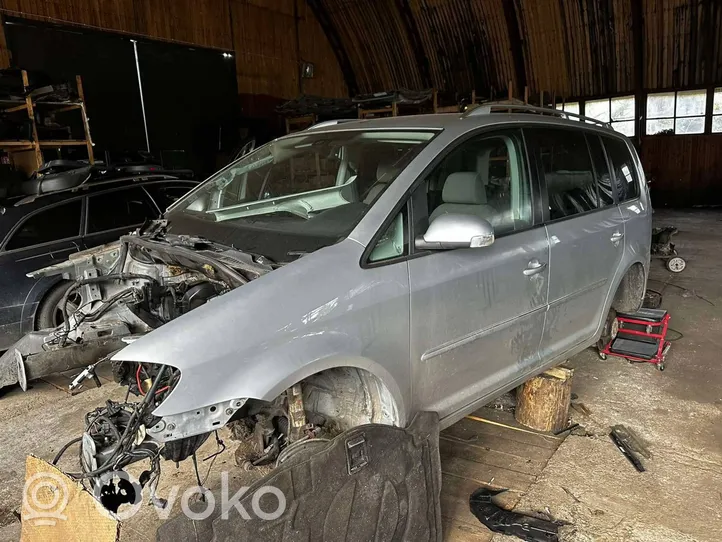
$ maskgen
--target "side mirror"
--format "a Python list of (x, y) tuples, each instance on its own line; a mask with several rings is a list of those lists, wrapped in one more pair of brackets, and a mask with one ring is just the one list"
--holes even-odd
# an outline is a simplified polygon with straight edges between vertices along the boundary
[(478, 248), (492, 245), (495, 239), (493, 227), (489, 222), (479, 217), (472, 215), (450, 213), (441, 215), (434, 219), (425, 233), (415, 239), (415, 247), (424, 250), (437, 250), (463, 248)]

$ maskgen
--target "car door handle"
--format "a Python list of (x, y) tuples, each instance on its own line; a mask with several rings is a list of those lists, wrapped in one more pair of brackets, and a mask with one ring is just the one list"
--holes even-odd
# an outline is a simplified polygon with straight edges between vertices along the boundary
[(624, 236), (624, 234), (617, 231), (611, 236), (610, 241), (615, 244), (619, 243)]
[(539, 260), (535, 258), (530, 260), (527, 267), (523, 272), (525, 276), (531, 276), (536, 274), (540, 272), (546, 268), (547, 264), (539, 261)]

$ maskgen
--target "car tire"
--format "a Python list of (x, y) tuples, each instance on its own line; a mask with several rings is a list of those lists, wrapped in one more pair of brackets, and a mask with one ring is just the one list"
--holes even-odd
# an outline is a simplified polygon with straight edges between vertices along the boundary
[(62, 324), (64, 320), (62, 316), (62, 308), (60, 305), (66, 292), (74, 284), (71, 282), (63, 281), (50, 290), (40, 304), (36, 314), (35, 323), (35, 329), (38, 330), (42, 329), (55, 328)]
[(597, 343), (597, 347), (601, 352), (616, 336), (618, 331), (617, 312), (611, 307), (605, 320), (601, 335)]

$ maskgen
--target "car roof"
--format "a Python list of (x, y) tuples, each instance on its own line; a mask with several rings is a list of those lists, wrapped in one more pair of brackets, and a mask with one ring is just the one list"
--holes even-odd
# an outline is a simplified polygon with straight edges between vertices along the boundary
[(85, 184), (69, 189), (52, 192), (35, 196), (22, 195), (4, 199), (0, 199), (0, 215), (13, 216), (19, 218), (36, 209), (74, 198), (118, 188), (122, 188), (138, 184), (143, 185), (154, 182), (163, 181), (179, 182), (197, 185), (198, 181), (170, 176), (166, 174), (151, 175), (132, 176), (93, 182)]

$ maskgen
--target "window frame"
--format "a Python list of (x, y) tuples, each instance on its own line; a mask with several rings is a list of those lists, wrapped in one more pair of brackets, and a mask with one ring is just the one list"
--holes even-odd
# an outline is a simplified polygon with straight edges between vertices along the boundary
[[(61, 242), (78, 241), (82, 240), (85, 221), (87, 210), (87, 203), (84, 196), (81, 196), (59, 201), (55, 203), (44, 206), (29, 213), (20, 219), (5, 237), (2, 241), (2, 245), (0, 245), (0, 254), (12, 254), (31, 249), (49, 246)], [(81, 210), (79, 222), (78, 234), (74, 236), (44, 242), (13, 249), (6, 249), (7, 246), (17, 232), (28, 220), (41, 213), (50, 209), (74, 202), (78, 200), (81, 204)]]
[[(703, 88), (697, 88), (678, 90), (662, 90), (646, 93), (644, 104), (644, 136), (691, 136), (707, 134), (707, 118), (714, 116), (712, 111), (708, 111), (709, 99), (709, 88), (705, 87)], [(705, 92), (705, 112), (701, 115), (677, 116), (678, 93), (701, 92)], [(649, 98), (658, 95), (663, 95), (666, 94), (674, 94), (673, 116), (657, 117), (649, 117)], [(693, 118), (699, 118), (703, 119), (703, 128), (701, 132), (689, 133), (677, 133), (677, 119), (691, 119)], [(648, 125), (649, 121), (658, 121), (660, 120), (672, 120), (672, 134), (652, 133), (648, 133)]]
[[(528, 144), (523, 129), (524, 125), (517, 123), (496, 123), (490, 126), (484, 126), (476, 128), (462, 134), (452, 141), (440, 152), (433, 159), (413, 182), (381, 224), (362, 253), (359, 264), (362, 269), (369, 269), (389, 265), (441, 252), (434, 250), (418, 250), (414, 245), (415, 236), (414, 225), (416, 221), (414, 213), (419, 211), (413, 206), (413, 196), (415, 191), (426, 182), (428, 175), (450, 155), (467, 142), (479, 136), (493, 137), (494, 133), (512, 130), (518, 130), (521, 141), (520, 150), (523, 157), (523, 161), (529, 181), (532, 211), (532, 224), (528, 227), (503, 234), (500, 238), (528, 231), (544, 226), (541, 196), (541, 189), (532, 170)], [(371, 263), (368, 258), (381, 237), (400, 211), (404, 205), (408, 205), (407, 217), (409, 242), (409, 254), (386, 260)], [(544, 126), (544, 123), (531, 123), (532, 126)], [(426, 208), (427, 219), (430, 214)]]
[[(637, 137), (638, 127), (638, 123), (634, 113), (637, 109), (637, 96), (633, 94), (626, 94), (607, 97), (595, 98), (591, 98), (584, 100), (584, 115), (594, 119), (586, 112), (587, 106), (590, 102), (601, 102), (606, 101), (609, 120), (600, 122), (606, 122), (617, 133), (623, 135), (621, 136), (632, 138)], [(630, 97), (633, 101), (633, 108), (632, 119), (614, 120), (612, 117), (612, 100), (619, 99), (629, 99)], [(615, 129), (613, 124), (622, 122), (632, 122), (634, 129), (632, 135), (627, 135), (622, 132)]]
[[(632, 160), (632, 165), (634, 169), (634, 174), (638, 192), (636, 196), (622, 201), (620, 195), (618, 192), (616, 182), (613, 183), (613, 188), (615, 203), (617, 206), (641, 199), (643, 190), (642, 181), (643, 176), (640, 175), (639, 161), (632, 153), (629, 145), (624, 139), (616, 138), (608, 138), (611, 139), (616, 139), (625, 145), (627, 152)], [(607, 162), (610, 175), (614, 175), (614, 169), (611, 156), (608, 152), (604, 143), (605, 136), (600, 135), (600, 139), (606, 156), (607, 156)]]
[[(159, 215), (163, 215), (168, 209), (162, 209), (156, 199), (148, 189), (148, 187), (153, 187), (158, 186), (158, 187), (181, 188), (187, 188), (186, 193), (175, 201), (178, 201), (191, 191), (196, 186), (199, 184), (191, 181), (187, 181), (179, 180), (175, 181), (170, 180), (156, 181), (144, 183), (140, 185), (153, 203), (154, 203), (155, 207), (159, 212)], [(171, 204), (168, 208), (169, 208), (173, 205)]]
[[(551, 220), (549, 205), (548, 191), (545, 177), (543, 173), (543, 165), (538, 154), (538, 149), (535, 144), (528, 145), (530, 148), (529, 152), (534, 158), (535, 166), (534, 173), (537, 177), (537, 183), (541, 188), (543, 224), (554, 224), (599, 212), (606, 211), (613, 207), (618, 207), (619, 203), (619, 199), (615, 184), (613, 190), (614, 204), (600, 207), (580, 213)], [(572, 132), (577, 132), (581, 131), (585, 136), (585, 144), (589, 153), (589, 157), (595, 176), (595, 184), (597, 191), (597, 201), (600, 202), (599, 197), (599, 188), (596, 178), (596, 170), (587, 138), (588, 133), (594, 135), (601, 139), (604, 136), (619, 140), (626, 144), (626, 136), (613, 130), (611, 134), (601, 134), (595, 130), (590, 128), (584, 127), (584, 123), (581, 123), (579, 128), (560, 125), (548, 125), (550, 129), (564, 130)], [(612, 172), (610, 158), (602, 141), (604, 153), (608, 171), (611, 176)], [(533, 127), (538, 127), (541, 125), (525, 125), (522, 129), (527, 129)]]
[(133, 224), (111, 229), (102, 230), (91, 232), (89, 230), (89, 224), (90, 214), (92, 206), (90, 201), (93, 197), (106, 195), (110, 193), (139, 188), (149, 200), (159, 217), (164, 213), (164, 211), (160, 211), (158, 205), (149, 193), (145, 189), (143, 184), (132, 184), (134, 185), (120, 187), (109, 190), (99, 191), (95, 193), (86, 195), (87, 200), (85, 206), (86, 211), (83, 227), (83, 236), (89, 236), (98, 235), (106, 233), (126, 230), (130, 228), (138, 227), (143, 224), (142, 222), (138, 224)]

